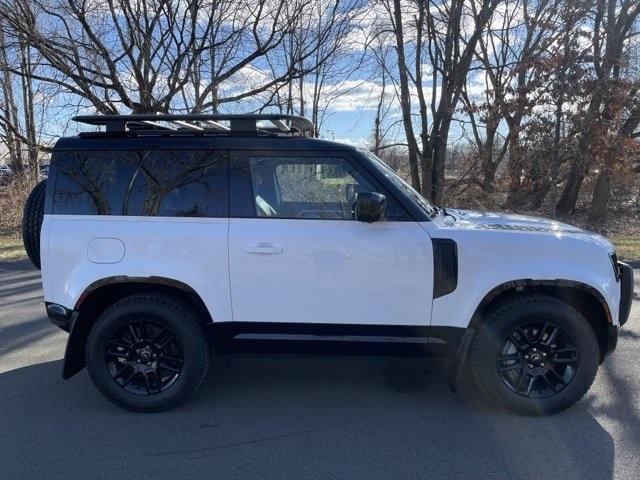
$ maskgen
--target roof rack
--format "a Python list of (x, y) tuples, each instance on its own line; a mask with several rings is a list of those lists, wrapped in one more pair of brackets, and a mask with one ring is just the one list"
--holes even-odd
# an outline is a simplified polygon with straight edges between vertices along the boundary
[[(264, 133), (308, 136), (313, 133), (314, 125), (309, 119), (300, 116), (277, 114), (133, 114), (131, 115), (82, 115), (73, 117), (73, 120), (81, 123), (105, 127), (107, 133), (160, 133), (165, 134), (173, 132), (186, 133), (240, 134), (242, 135)], [(270, 122), (269, 126), (258, 126), (258, 122)], [(223, 122), (229, 122), (226, 126)]]

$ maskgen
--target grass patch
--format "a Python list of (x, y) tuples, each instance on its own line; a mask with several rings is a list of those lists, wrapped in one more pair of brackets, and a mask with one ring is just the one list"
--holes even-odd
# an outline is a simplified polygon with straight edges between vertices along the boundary
[(0, 262), (8, 262), (21, 260), (26, 258), (26, 253), (24, 250), (22, 240), (19, 236), (11, 235), (0, 235)]
[(617, 248), (618, 257), (625, 260), (636, 261), (640, 260), (640, 236), (636, 235), (621, 235), (617, 236), (612, 236), (611, 240)]

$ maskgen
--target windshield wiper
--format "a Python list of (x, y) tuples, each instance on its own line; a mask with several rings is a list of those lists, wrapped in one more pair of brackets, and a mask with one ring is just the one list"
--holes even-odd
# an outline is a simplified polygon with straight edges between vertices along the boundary
[(433, 214), (429, 218), (433, 218), (438, 215), (441, 214), (445, 217), (450, 217), (454, 219), (454, 221), (457, 220), (455, 216), (447, 211), (445, 207), (439, 207), (435, 205), (430, 205), (433, 209)]

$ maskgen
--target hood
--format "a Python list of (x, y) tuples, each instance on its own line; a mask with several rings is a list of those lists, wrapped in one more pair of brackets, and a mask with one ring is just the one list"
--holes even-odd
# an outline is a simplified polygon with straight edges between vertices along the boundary
[(590, 233), (576, 227), (563, 223), (552, 220), (524, 215), (512, 214), (506, 214), (456, 209), (447, 209), (447, 213), (456, 218), (455, 227), (462, 228), (489, 230), (514, 231), (559, 233)]

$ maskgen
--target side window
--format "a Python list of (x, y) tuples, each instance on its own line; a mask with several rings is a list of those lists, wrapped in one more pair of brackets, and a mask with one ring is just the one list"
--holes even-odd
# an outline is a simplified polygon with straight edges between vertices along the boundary
[(128, 185), (136, 170), (136, 166), (129, 161), (127, 152), (108, 152), (97, 151), (93, 152), (58, 152), (52, 160), (57, 169), (55, 188), (53, 200), (53, 213), (58, 214), (89, 215), (120, 215), (123, 198)]
[(54, 159), (57, 170), (53, 210), (54, 214), (77, 214), (151, 216), (226, 217), (228, 210), (227, 162), (226, 152), (195, 150), (116, 151), (62, 152)]
[(125, 214), (130, 215), (177, 217), (226, 217), (228, 208), (227, 183), (227, 155), (220, 152), (182, 150), (178, 151), (147, 151), (137, 160), (140, 166), (137, 177), (132, 183), (129, 202), (125, 202)]
[(256, 215), (262, 217), (352, 220), (356, 193), (361, 192), (378, 191), (350, 163), (339, 157), (275, 157), (250, 157), (249, 161)]

